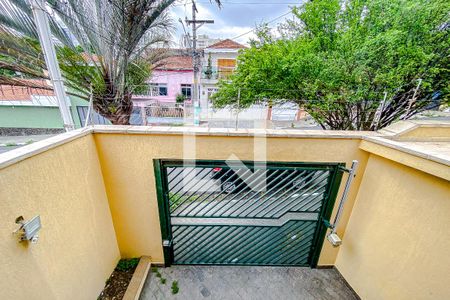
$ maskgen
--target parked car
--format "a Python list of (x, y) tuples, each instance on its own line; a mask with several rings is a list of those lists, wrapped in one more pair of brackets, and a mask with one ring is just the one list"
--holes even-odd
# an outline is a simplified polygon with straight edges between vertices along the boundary
[[(211, 179), (220, 179), (221, 183), (221, 190), (226, 193), (236, 193), (240, 191), (245, 190), (250, 188), (242, 179), (236, 172), (237, 171), (232, 169), (226, 168), (217, 167), (212, 169), (211, 174)], [(266, 189), (274, 188), (273, 187), (278, 184), (280, 188), (284, 187), (301, 186), (305, 180), (306, 175), (299, 178), (296, 176), (290, 176), (292, 171), (283, 173), (282, 170), (272, 169), (267, 169), (266, 174)], [(257, 174), (251, 177), (250, 177), (248, 181), (254, 184), (258, 184), (258, 180), (262, 180), (264, 178), (258, 178)], [(262, 184), (257, 186), (257, 188), (262, 188)], [(284, 182), (280, 184), (279, 183), (284, 180)], [(249, 169), (253, 172), (255, 170)], [(277, 175), (274, 173), (278, 171)], [(295, 178), (295, 180), (291, 179)]]

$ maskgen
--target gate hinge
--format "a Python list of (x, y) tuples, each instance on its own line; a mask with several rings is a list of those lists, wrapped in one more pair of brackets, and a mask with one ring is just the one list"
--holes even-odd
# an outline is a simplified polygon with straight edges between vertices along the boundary
[(172, 245), (172, 240), (163, 240), (163, 247), (171, 247)]

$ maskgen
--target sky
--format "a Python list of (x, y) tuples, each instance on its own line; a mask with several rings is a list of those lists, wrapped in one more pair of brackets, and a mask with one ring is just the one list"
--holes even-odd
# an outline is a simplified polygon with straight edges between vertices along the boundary
[[(198, 34), (206, 34), (211, 38), (222, 38), (220, 39), (230, 38), (235, 40), (240, 43), (247, 44), (249, 39), (254, 36), (254, 32), (247, 33), (254, 29), (256, 25), (279, 18), (268, 25), (275, 27), (278, 23), (291, 16), (289, 7), (301, 4), (301, 1), (289, 0), (222, 0), (223, 6), (219, 9), (216, 4), (211, 3), (207, 0), (197, 0), (196, 2), (198, 11), (197, 15), (197, 19), (211, 19), (216, 22), (213, 24), (205, 24), (198, 30)], [(175, 21), (176, 29), (174, 36), (175, 43), (178, 43), (180, 38), (183, 33), (183, 28), (178, 20), (180, 18), (184, 21), (186, 17), (191, 18), (192, 7), (191, 0), (178, 0), (176, 4), (172, 7), (171, 14)], [(191, 31), (191, 29), (186, 27), (186, 30)]]

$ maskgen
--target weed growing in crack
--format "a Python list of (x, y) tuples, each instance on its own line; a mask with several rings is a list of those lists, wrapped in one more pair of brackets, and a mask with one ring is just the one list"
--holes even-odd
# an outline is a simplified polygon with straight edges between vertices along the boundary
[(171, 291), (172, 289), (172, 294), (177, 294), (179, 292), (178, 281), (176, 281), (176, 280), (172, 282)]

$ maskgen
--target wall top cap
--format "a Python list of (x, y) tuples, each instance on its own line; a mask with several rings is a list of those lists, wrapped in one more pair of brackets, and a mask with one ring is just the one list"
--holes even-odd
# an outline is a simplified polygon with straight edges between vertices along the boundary
[(418, 121), (401, 121), (377, 132), (359, 131), (302, 130), (290, 129), (244, 129), (193, 127), (185, 126), (181, 127), (149, 126), (129, 126), (99, 125), (91, 126), (60, 134), (53, 137), (0, 154), (0, 169), (4, 168), (25, 159), (89, 134), (116, 134), (139, 135), (185, 135), (208, 136), (249, 137), (285, 138), (306, 139), (345, 139), (364, 140), (379, 144), (445, 164), (450, 166), (450, 135), (448, 141), (413, 141), (409, 140), (405, 141), (394, 140), (398, 137), (418, 128), (439, 128), (450, 129), (450, 121), (436, 121), (420, 120)]

